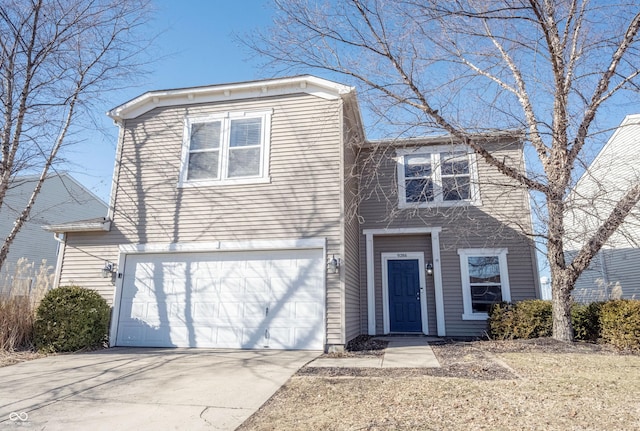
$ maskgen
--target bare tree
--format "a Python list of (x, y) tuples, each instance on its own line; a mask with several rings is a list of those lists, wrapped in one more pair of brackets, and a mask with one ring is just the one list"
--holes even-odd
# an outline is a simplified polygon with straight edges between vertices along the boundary
[[(443, 130), (470, 147), (491, 166), (528, 189), (544, 208), (545, 217), (543, 231), (526, 233), (544, 239), (552, 277), (553, 315), (553, 337), (560, 340), (573, 340), (570, 312), (570, 294), (579, 276), (640, 199), (640, 182), (634, 182), (592, 233), (582, 239), (580, 248), (571, 261), (565, 259), (565, 231), (566, 199), (576, 181), (586, 148), (603, 132), (602, 111), (618, 107), (631, 100), (637, 103), (638, 78), (640, 63), (637, 32), (640, 25), (640, 6), (637, 1), (614, 3), (607, 1), (569, 0), (462, 0), (447, 2), (436, 0), (350, 0), (325, 2), (306, 0), (275, 0), (277, 13), (274, 27), (267, 33), (256, 36), (247, 44), (271, 60), (275, 67), (291, 70), (317, 69), (344, 77), (365, 86), (371, 109), (381, 116), (414, 131)], [(525, 141), (538, 161), (526, 169), (520, 169), (494, 157), (473, 137), (490, 129), (513, 129), (522, 129)]]
[(0, 131), (0, 209), (14, 176), (21, 174), (40, 175), (25, 206), (21, 208), (12, 228), (0, 247), (0, 269), (4, 263), (12, 242), (29, 216), (44, 181), (60, 160), (60, 150), (70, 143), (77, 124), (90, 115), (89, 110), (96, 100), (100, 100), (105, 91), (129, 86), (131, 78), (143, 63), (140, 56), (149, 40), (141, 31), (149, 16), (148, 0), (1, 0), (0, 5), (0, 106), (3, 122)]

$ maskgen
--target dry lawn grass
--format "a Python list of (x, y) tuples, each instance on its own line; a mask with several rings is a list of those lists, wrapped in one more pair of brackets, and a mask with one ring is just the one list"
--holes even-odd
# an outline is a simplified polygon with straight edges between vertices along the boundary
[(0, 350), (0, 367), (12, 365), (22, 362), (37, 359), (46, 356), (46, 355), (31, 350), (15, 351), (10, 351)]
[(563, 348), (553, 344), (541, 347), (529, 344), (515, 344), (516, 348), (506, 348), (501, 343), (457, 343), (434, 348), (443, 366), (441, 370), (377, 369), (366, 372), (351, 370), (317, 372), (307, 369), (296, 375), (239, 429), (244, 431), (251, 430), (614, 430), (640, 429), (640, 356), (618, 354), (595, 348)]

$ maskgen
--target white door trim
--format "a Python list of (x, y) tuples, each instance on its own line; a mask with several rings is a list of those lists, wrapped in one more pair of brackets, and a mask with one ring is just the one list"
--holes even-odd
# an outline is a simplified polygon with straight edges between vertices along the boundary
[(441, 263), (439, 233), (443, 229), (440, 227), (424, 227), (420, 228), (375, 229), (364, 229), (363, 232), (366, 238), (367, 309), (368, 311), (368, 335), (376, 335), (375, 274), (374, 241), (374, 236), (381, 235), (395, 235), (430, 234), (431, 238), (432, 254), (434, 270), (433, 281), (434, 279), (436, 313), (437, 327), (437, 335), (442, 337), (446, 335), (444, 308), (444, 300), (441, 270)]
[(398, 253), (381, 253), (383, 302), (383, 325), (385, 334), (390, 334), (389, 303), (388, 268), (388, 260), (418, 260), (418, 269), (420, 288), (420, 301), (421, 319), (422, 333), (426, 335), (429, 333), (428, 328), (428, 321), (426, 293), (426, 283), (425, 272), (424, 253), (420, 252), (402, 252)]

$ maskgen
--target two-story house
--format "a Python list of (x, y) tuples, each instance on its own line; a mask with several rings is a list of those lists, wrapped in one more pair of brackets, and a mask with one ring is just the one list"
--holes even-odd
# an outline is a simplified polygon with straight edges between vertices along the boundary
[[(338, 350), (359, 334), (412, 333), (445, 336), (478, 336), (485, 331), (488, 306), (497, 301), (538, 297), (536, 261), (532, 243), (515, 227), (531, 225), (527, 193), (448, 137), (382, 142), (366, 142), (354, 88), (311, 76), (148, 92), (108, 112), (120, 128), (110, 208), (105, 220), (48, 226), (50, 230), (64, 236), (64, 254), (58, 284), (73, 283), (97, 290), (114, 305), (110, 339), (111, 345), (307, 349)], [(522, 144), (516, 135), (500, 133), (483, 136), (487, 148), (520, 167), (524, 166)]]

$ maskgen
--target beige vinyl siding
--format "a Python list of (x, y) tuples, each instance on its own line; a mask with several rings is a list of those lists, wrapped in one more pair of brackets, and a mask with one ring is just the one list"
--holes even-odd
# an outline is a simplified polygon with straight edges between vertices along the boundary
[(344, 210), (344, 260), (343, 265), (345, 292), (345, 343), (361, 334), (366, 333), (366, 326), (362, 326), (360, 306), (363, 298), (366, 304), (366, 297), (361, 296), (360, 282), (359, 239), (359, 224), (356, 216), (357, 212), (358, 179), (354, 172), (358, 149), (361, 143), (362, 135), (359, 122), (358, 113), (346, 105), (343, 118), (344, 142), (343, 158), (344, 162), (343, 172), (344, 178)]
[[(362, 152), (364, 166), (380, 166), (364, 172), (361, 187), (363, 199), (360, 205), (361, 229), (407, 228), (418, 227), (441, 227), (440, 240), (441, 266), (446, 334), (450, 336), (467, 336), (482, 335), (487, 322), (462, 320), (463, 308), (460, 260), (456, 250), (466, 248), (507, 248), (509, 252), (507, 256), (512, 299), (517, 300), (536, 297), (536, 286), (537, 270), (531, 249), (532, 243), (523, 233), (520, 226), (531, 231), (527, 192), (483, 161), (477, 159), (477, 165), (481, 205), (465, 205), (450, 207), (414, 208), (398, 210), (397, 179), (395, 148), (383, 144)], [(486, 143), (486, 148), (500, 159), (511, 160), (514, 165), (523, 167), (521, 144), (509, 142)], [(364, 238), (360, 248), (363, 273), (366, 263)], [(381, 316), (381, 298), (376, 298), (376, 317)], [(361, 274), (362, 287), (366, 290), (366, 274)], [(379, 271), (379, 256), (376, 255), (376, 278)], [(382, 237), (374, 236), (374, 245)], [(378, 331), (381, 327), (382, 321), (377, 321)]]
[[(126, 120), (124, 127), (121, 161), (116, 167), (115, 206), (111, 231), (105, 236), (93, 235), (93, 243), (138, 244), (313, 238), (326, 238), (328, 255), (341, 253), (340, 169), (341, 115), (340, 100), (327, 100), (305, 94), (295, 94), (281, 97), (269, 97), (232, 102), (173, 107), (156, 108), (133, 120)], [(272, 110), (269, 162), (270, 183), (178, 188), (185, 116), (242, 111), (246, 112)], [(327, 344), (343, 344), (342, 298), (339, 276), (328, 275), (326, 301)], [(81, 271), (76, 268), (65, 268), (62, 277), (68, 279)], [(113, 255), (110, 250), (95, 253), (101, 258)], [(82, 265), (80, 261), (69, 259), (73, 266)], [(93, 284), (102, 286), (102, 281), (93, 278)]]
[(100, 277), (105, 260), (118, 263), (118, 245), (111, 241), (108, 233), (81, 233), (73, 232), (66, 234), (64, 246), (64, 259), (62, 263), (61, 274), (59, 282), (59, 286), (70, 285), (76, 285), (98, 291), (112, 306), (115, 287), (111, 280)]
[[(191, 115), (231, 111), (273, 109), (271, 131), (270, 184), (259, 184), (177, 188), (183, 135), (183, 120), (186, 109), (167, 108), (154, 110), (133, 121), (128, 121), (123, 154), (124, 165), (134, 167), (134, 171), (121, 170), (114, 223), (131, 243), (253, 239), (257, 236), (266, 238), (325, 237), (337, 241), (339, 237), (340, 208), (338, 204), (340, 182), (339, 159), (339, 104), (310, 96), (292, 96), (285, 98), (254, 101), (224, 105), (211, 105), (188, 108)], [(137, 145), (130, 145), (135, 140), (142, 142)]]

